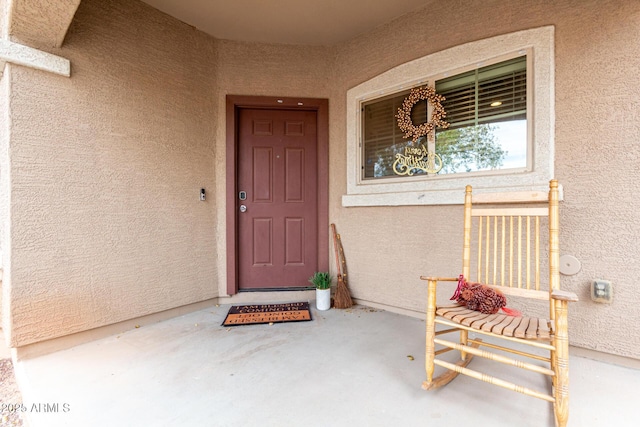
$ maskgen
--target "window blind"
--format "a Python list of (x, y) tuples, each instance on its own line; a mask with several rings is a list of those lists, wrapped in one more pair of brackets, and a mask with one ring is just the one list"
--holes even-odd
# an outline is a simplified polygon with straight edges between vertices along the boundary
[(526, 80), (526, 55), (514, 59), (478, 69), (442, 80), (436, 81), (436, 92), (447, 98), (443, 103), (447, 115), (446, 119), (450, 124), (449, 130), (472, 125), (513, 120), (526, 120)]

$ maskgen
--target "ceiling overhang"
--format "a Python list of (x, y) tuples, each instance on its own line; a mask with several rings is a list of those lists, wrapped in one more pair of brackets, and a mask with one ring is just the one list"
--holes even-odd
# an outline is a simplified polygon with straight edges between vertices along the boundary
[(333, 45), (350, 39), (424, 6), (429, 2), (422, 0), (268, 0), (142, 0), (146, 3), (216, 38), (251, 42), (304, 45)]

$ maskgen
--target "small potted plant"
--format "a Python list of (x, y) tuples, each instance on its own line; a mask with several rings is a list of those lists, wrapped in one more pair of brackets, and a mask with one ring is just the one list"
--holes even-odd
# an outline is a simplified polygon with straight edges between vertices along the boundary
[(316, 290), (316, 306), (318, 310), (328, 310), (331, 305), (331, 275), (327, 272), (315, 272), (313, 276), (310, 277), (309, 281), (315, 286)]

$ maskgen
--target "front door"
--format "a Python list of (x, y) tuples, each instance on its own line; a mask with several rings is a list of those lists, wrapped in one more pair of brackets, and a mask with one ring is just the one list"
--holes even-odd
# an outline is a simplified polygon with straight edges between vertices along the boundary
[(308, 279), (317, 269), (318, 256), (317, 137), (317, 111), (253, 109), (243, 107), (239, 110), (238, 143), (238, 211), (238, 285), (240, 290), (276, 289), (309, 287)]

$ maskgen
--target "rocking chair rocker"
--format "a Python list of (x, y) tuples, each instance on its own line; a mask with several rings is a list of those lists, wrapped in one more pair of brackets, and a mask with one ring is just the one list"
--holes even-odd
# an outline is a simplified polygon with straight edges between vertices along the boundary
[[(579, 300), (574, 293), (560, 291), (559, 262), (559, 193), (557, 180), (551, 180), (547, 207), (490, 208), (478, 209), (472, 205), (472, 186), (466, 186), (464, 214), (464, 234), (462, 276), (469, 281), (471, 269), (471, 246), (478, 249), (473, 261), (476, 272), (475, 281), (485, 284), (507, 296), (515, 296), (548, 301), (550, 318), (528, 317), (515, 317), (503, 313), (487, 314), (468, 309), (461, 305), (436, 305), (436, 287), (438, 282), (449, 281), (458, 282), (460, 278), (420, 277), (428, 282), (428, 296), (426, 318), (426, 369), (427, 379), (423, 384), (424, 390), (432, 390), (448, 384), (460, 373), (508, 389), (553, 403), (556, 426), (565, 427), (568, 419), (569, 399), (568, 376), (568, 334), (567, 311), (568, 302)], [(550, 392), (543, 393), (467, 368), (474, 355), (551, 377)], [(480, 345), (534, 359), (537, 363), (527, 362), (480, 349)], [(546, 232), (540, 223), (548, 221), (548, 261), (541, 258), (541, 237)], [(460, 360), (456, 363), (440, 360), (436, 356), (451, 350), (460, 351)], [(545, 356), (508, 347), (509, 343), (523, 344), (544, 351)], [(470, 332), (491, 337), (491, 341), (504, 340), (505, 344), (499, 345), (468, 336)], [(547, 289), (541, 286), (541, 268), (548, 268), (549, 280)], [(448, 341), (439, 337), (452, 332), (459, 332), (459, 342)], [(448, 369), (441, 376), (434, 378), (435, 365)], [(436, 331), (436, 323), (449, 329)], [(436, 344), (443, 347), (436, 352)], [(472, 236), (472, 227), (477, 229)]]

